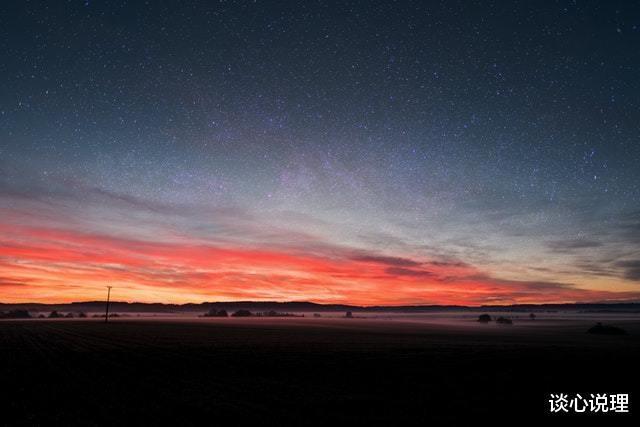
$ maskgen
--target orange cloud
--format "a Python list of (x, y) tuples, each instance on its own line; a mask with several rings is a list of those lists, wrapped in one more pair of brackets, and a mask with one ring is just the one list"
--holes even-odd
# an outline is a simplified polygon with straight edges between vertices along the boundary
[(266, 248), (235, 245), (207, 244), (184, 237), (169, 241), (150, 241), (43, 227), (32, 227), (0, 224), (0, 300), (7, 302), (29, 301), (56, 302), (102, 298), (106, 284), (116, 286), (118, 298), (133, 301), (179, 302), (222, 300), (307, 300), (326, 303), (379, 304), (462, 304), (563, 302), (637, 298), (639, 294), (578, 289), (568, 284), (498, 280), (462, 262), (447, 262), (386, 255), (336, 246), (324, 245), (325, 250), (305, 252), (304, 248)]

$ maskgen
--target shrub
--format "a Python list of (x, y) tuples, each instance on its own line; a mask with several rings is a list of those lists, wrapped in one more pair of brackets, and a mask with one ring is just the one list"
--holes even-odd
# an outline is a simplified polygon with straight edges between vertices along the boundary
[(628, 333), (624, 329), (614, 326), (608, 325), (604, 325), (599, 322), (594, 326), (592, 327), (586, 332), (591, 334), (612, 335), (625, 335)]
[(491, 321), (492, 319), (490, 315), (488, 314), (482, 314), (478, 317), (477, 321), (483, 323), (487, 323)]

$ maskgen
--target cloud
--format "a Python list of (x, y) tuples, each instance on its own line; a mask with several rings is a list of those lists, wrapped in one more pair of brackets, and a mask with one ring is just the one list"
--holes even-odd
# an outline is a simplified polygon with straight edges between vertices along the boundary
[(0, 287), (16, 287), (27, 286), (27, 283), (23, 281), (15, 280), (11, 279), (7, 279), (0, 277)]
[(435, 276), (433, 272), (425, 270), (417, 270), (399, 267), (390, 267), (385, 270), (387, 274), (394, 276), (405, 276), (422, 278), (431, 277)]
[(386, 256), (374, 255), (358, 255), (351, 258), (352, 260), (357, 261), (371, 263), (382, 264), (390, 266), (406, 267), (411, 266), (420, 266), (422, 263), (411, 259), (399, 257)]
[(574, 264), (577, 269), (583, 274), (587, 274), (595, 276), (612, 277), (616, 277), (621, 275), (618, 268), (613, 267), (606, 261), (580, 260)]
[(471, 280), (478, 280), (500, 286), (506, 286), (517, 289), (522, 290), (547, 291), (553, 291), (561, 289), (571, 289), (575, 288), (575, 284), (560, 282), (538, 281), (518, 280), (514, 280), (495, 278), (485, 274), (480, 274), (465, 278)]
[[(306, 299), (321, 302), (342, 302), (362, 304), (466, 304), (532, 302), (567, 302), (637, 298), (638, 294), (609, 291), (590, 291), (570, 283), (498, 279), (498, 267), (480, 268), (474, 266), (493, 242), (479, 242), (463, 236), (448, 239), (445, 247), (426, 240), (423, 247), (385, 233), (357, 234), (357, 242), (368, 242), (362, 247), (337, 244), (322, 233), (333, 230), (331, 224), (308, 215), (286, 212), (278, 218), (277, 212), (256, 212), (237, 206), (218, 206), (157, 203), (130, 195), (79, 185), (69, 191), (57, 185), (53, 193), (37, 190), (3, 189), (0, 179), (0, 200), (14, 201), (0, 206), (0, 273), (3, 299), (68, 300), (100, 296), (105, 283), (114, 283), (126, 299), (147, 301), (196, 301), (220, 299)], [(595, 260), (588, 266), (592, 274), (612, 274), (638, 281), (640, 267), (632, 260), (616, 263), (621, 257), (611, 257), (607, 260)], [(598, 235), (598, 239), (558, 239), (546, 243), (552, 251), (571, 253), (594, 247), (607, 253), (612, 241)], [(631, 216), (619, 227), (628, 231), (639, 230), (636, 216)], [(452, 242), (465, 250), (452, 250)]]
[[(340, 302), (360, 304), (467, 304), (529, 302), (566, 302), (639, 297), (640, 293), (598, 292), (580, 289), (569, 283), (507, 280), (495, 278), (465, 263), (436, 261), (382, 255), (361, 250), (325, 244), (322, 250), (305, 251), (301, 248), (268, 247), (259, 245), (213, 244), (185, 238), (175, 241), (147, 240), (43, 227), (7, 226), (0, 225), (0, 277), (9, 284), (25, 283), (17, 291), (5, 286), (4, 297), (15, 300), (42, 299), (42, 295), (47, 295), (47, 300), (68, 300), (92, 298), (102, 294), (105, 283), (115, 284), (122, 299), (145, 301), (171, 301), (178, 302), (235, 299), (302, 299), (320, 302)], [(636, 264), (623, 264), (632, 268)]]
[(627, 260), (623, 261), (616, 262), (616, 266), (620, 267), (620, 268), (624, 269), (624, 277), (630, 280), (635, 281), (640, 281), (640, 260)]
[(187, 210), (195, 209), (195, 207), (187, 207), (183, 205), (177, 205), (158, 202), (142, 198), (119, 192), (112, 191), (96, 187), (89, 187), (81, 186), (79, 193), (67, 194), (67, 197), (72, 197), (86, 202), (88, 196), (94, 199), (126, 208), (133, 208), (139, 210), (144, 210), (162, 214), (169, 214), (173, 215), (183, 213)]
[(584, 249), (598, 248), (604, 245), (601, 242), (593, 240), (583, 239), (564, 239), (560, 240), (555, 240), (546, 242), (546, 246), (550, 248), (553, 252), (562, 253), (570, 253)]

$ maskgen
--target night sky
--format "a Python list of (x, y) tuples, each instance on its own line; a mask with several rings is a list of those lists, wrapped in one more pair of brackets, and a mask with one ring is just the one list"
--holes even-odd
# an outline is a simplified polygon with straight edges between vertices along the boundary
[(450, 1), (274, 2), (71, 1), (2, 1), (0, 15), (0, 302), (102, 300), (106, 285), (113, 285), (113, 299), (133, 301), (186, 302), (237, 300), (302, 300), (366, 304), (486, 304), (640, 300), (640, 3), (629, 1)]

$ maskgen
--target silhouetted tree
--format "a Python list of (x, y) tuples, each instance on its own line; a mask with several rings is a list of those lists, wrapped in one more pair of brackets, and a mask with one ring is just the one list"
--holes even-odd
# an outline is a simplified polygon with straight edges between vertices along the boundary
[(31, 318), (31, 316), (27, 310), (23, 310), (15, 309), (17, 310), (12, 310), (8, 312), (0, 312), (0, 318), (11, 319), (22, 319)]
[(478, 322), (485, 323), (487, 323), (491, 321), (492, 319), (490, 315), (488, 314), (481, 314), (478, 318)]
[(497, 323), (510, 325), (513, 323), (511, 319), (503, 317), (499, 317), (496, 321)]
[(231, 315), (234, 317), (249, 317), (253, 314), (251, 312), (247, 310), (242, 309), (236, 311)]
[(79, 318), (85, 318), (88, 316), (83, 312), (79, 312), (77, 316)]
[(351, 311), (347, 311), (345, 315), (346, 318), (353, 318), (353, 313)]
[(217, 311), (216, 309), (211, 309), (206, 313), (205, 312), (204, 317), (228, 317), (228, 314), (226, 310), (221, 310)]
[(51, 318), (59, 318), (63, 316), (60, 314), (55, 310), (51, 312), (48, 317)]
[(72, 315), (74, 314), (70, 312), (68, 313), (63, 317), (67, 318), (71, 318), (75, 317)]
[(623, 329), (615, 326), (607, 325), (603, 325), (602, 323), (598, 322), (595, 326), (591, 327), (587, 332), (591, 334), (614, 335), (625, 335), (628, 333)]
[(531, 320), (535, 320), (536, 319), (536, 315), (534, 313), (530, 313), (529, 317)]

